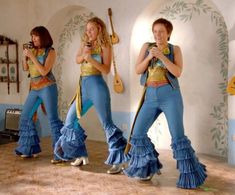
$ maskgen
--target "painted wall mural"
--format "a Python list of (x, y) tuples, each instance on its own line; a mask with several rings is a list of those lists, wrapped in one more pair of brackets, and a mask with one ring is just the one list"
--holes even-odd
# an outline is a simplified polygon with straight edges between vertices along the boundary
[(57, 62), (55, 70), (57, 73), (57, 79), (59, 95), (58, 99), (59, 101), (59, 110), (61, 118), (64, 120), (68, 111), (69, 103), (65, 98), (65, 94), (63, 88), (63, 84), (64, 80), (62, 78), (62, 67), (66, 66), (65, 61), (65, 50), (68, 45), (71, 44), (74, 36), (77, 32), (81, 37), (83, 33), (85, 25), (88, 19), (94, 16), (94, 14), (90, 12), (91, 13), (82, 13), (78, 15), (76, 15), (70, 18), (66, 24), (65, 22), (62, 32), (59, 36), (59, 43), (57, 55)]
[(228, 70), (228, 34), (226, 24), (222, 15), (216, 10), (208, 4), (208, 1), (200, 0), (192, 1), (188, 1), (180, 0), (173, 3), (165, 6), (165, 7), (160, 13), (165, 17), (171, 20), (179, 20), (185, 22), (191, 22), (192, 18), (200, 15), (205, 14), (210, 16), (211, 23), (212, 23), (217, 27), (216, 33), (219, 38), (219, 43), (218, 48), (220, 52), (219, 54), (221, 60), (220, 65), (221, 82), (216, 84), (220, 91), (221, 99), (217, 104), (213, 106), (211, 111), (210, 116), (216, 120), (214, 127), (210, 129), (211, 134), (211, 138), (214, 144), (215, 149), (223, 156), (227, 156), (227, 152), (228, 148), (227, 143), (227, 123), (228, 119), (227, 114), (228, 110), (227, 105), (227, 96), (226, 89), (228, 74), (227, 76)]

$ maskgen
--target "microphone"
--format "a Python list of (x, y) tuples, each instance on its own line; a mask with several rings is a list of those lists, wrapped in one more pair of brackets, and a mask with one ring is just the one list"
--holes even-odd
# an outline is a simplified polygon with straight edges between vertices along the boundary
[(154, 56), (151, 60), (150, 65), (152, 69), (153, 67), (156, 62), (156, 58)]
[[(151, 60), (151, 62), (150, 66), (153, 67), (157, 60), (156, 56), (155, 58), (154, 56)], [(151, 47), (156, 47), (157, 49), (157, 44), (155, 44)]]
[(92, 47), (92, 43), (91, 40), (88, 40), (85, 45), (86, 46), (90, 48)]
[(31, 49), (35, 46), (33, 46), (33, 42), (31, 41), (27, 42), (29, 43), (24, 43), (23, 45), (23, 49)]
[[(34, 46), (32, 41), (27, 42), (29, 43), (24, 43), (23, 45), (23, 49), (33, 49)], [(25, 57), (26, 62), (29, 58), (30, 57), (25, 56)]]
[[(92, 42), (90, 40), (86, 42), (85, 45), (89, 50), (91, 53), (92, 46)], [(87, 63), (88, 63), (86, 60), (84, 61)]]

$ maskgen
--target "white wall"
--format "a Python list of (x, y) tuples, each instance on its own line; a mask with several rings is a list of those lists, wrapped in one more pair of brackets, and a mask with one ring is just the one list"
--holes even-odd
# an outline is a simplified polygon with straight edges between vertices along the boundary
[[(12, 39), (13, 40), (17, 40), (20, 46), (22, 45), (24, 38), (24, 37), (28, 32), (28, 16), (27, 7), (24, 6), (26, 5), (28, 1), (27, 0), (23, 0), (17, 3), (15, 3), (16, 1), (11, 0), (9, 1), (1, 1), (0, 4), (0, 26), (1, 24), (0, 34), (8, 37)], [(11, 95), (6, 95), (7, 93), (7, 84), (5, 83), (0, 83), (0, 103), (19, 104), (23, 101), (24, 101), (22, 95), (24, 92), (25, 94), (27, 90), (23, 90), (25, 89), (21, 87), (22, 88), (20, 89), (24, 91), (20, 95), (16, 93), (16, 86), (15, 84), (11, 84)], [(22, 71), (20, 71), (20, 75), (22, 78)], [(18, 62), (21, 62), (21, 58), (20, 61)]]

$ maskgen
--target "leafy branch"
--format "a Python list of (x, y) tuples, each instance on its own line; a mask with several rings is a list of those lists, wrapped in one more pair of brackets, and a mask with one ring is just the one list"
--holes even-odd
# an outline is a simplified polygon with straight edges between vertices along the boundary
[(212, 139), (214, 142), (215, 149), (219, 151), (222, 156), (227, 156), (227, 93), (226, 93), (228, 65), (228, 36), (227, 27), (222, 16), (215, 10), (209, 6), (202, 0), (196, 0), (195, 3), (189, 3), (183, 0), (179, 0), (172, 4), (172, 6), (166, 6), (160, 13), (169, 19), (174, 20), (178, 18), (183, 22), (187, 22), (191, 20), (194, 15), (200, 15), (201, 13), (206, 14), (210, 14), (211, 22), (215, 24), (218, 28), (216, 32), (220, 39), (218, 47), (219, 47), (219, 54), (221, 58), (221, 68), (220, 73), (222, 77), (222, 82), (218, 84), (222, 98), (221, 102), (217, 106), (213, 106), (213, 110), (210, 114), (213, 118), (217, 120), (216, 126), (209, 131), (212, 133)]

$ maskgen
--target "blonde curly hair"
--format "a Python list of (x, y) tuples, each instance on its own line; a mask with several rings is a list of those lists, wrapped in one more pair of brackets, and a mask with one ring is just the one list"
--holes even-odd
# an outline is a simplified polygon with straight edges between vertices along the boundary
[[(110, 47), (111, 47), (110, 37), (107, 31), (106, 25), (105, 24), (101, 19), (97, 17), (94, 17), (90, 19), (87, 21), (87, 25), (88, 23), (92, 23), (96, 25), (96, 26), (101, 28), (101, 32), (100, 30), (99, 33), (97, 37), (97, 44), (101, 46)], [(83, 36), (82, 41), (85, 43), (89, 41), (88, 38), (87, 33), (86, 35), (86, 30), (84, 30), (84, 32)]]

